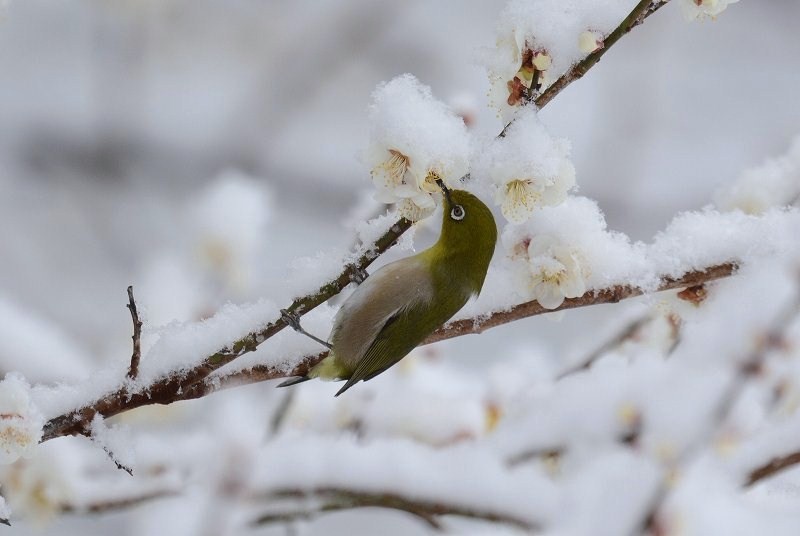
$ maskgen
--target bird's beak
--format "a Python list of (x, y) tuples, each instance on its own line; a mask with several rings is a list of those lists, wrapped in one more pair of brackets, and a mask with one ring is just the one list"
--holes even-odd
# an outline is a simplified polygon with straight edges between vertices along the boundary
[(442, 179), (437, 179), (436, 182), (438, 186), (442, 189), (443, 193), (447, 200), (448, 204), (452, 204), (450, 196), (450, 191), (445, 185)]

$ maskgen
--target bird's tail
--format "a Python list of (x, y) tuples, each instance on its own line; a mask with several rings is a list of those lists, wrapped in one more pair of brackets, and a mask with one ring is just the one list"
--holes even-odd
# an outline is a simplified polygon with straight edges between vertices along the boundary
[(278, 388), (291, 386), (313, 379), (308, 376), (300, 376), (296, 377), (290, 378), (277, 385)]

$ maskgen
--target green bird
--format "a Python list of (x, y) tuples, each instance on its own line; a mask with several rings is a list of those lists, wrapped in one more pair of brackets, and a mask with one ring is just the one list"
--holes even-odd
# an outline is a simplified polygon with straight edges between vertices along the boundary
[(497, 239), (497, 230), (494, 218), (489, 208), (475, 196), (466, 191), (449, 189), (439, 180), (445, 198), (440, 238), (433, 246), (415, 255), (387, 264), (363, 281), (343, 304), (335, 316), (329, 344), (303, 331), (296, 318), (288, 318), (287, 322), (298, 331), (329, 347), (330, 354), (310, 370), (307, 376), (293, 378), (282, 383), (278, 387), (292, 385), (314, 378), (330, 380), (348, 380), (335, 396), (340, 395), (358, 382), (371, 379), (397, 363), (463, 307), (472, 296), (478, 295), (482, 288)]

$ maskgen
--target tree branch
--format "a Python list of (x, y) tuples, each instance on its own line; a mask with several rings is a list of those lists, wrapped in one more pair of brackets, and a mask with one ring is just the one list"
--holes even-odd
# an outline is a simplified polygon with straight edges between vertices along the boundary
[(583, 77), (593, 66), (597, 64), (605, 53), (618, 41), (635, 27), (643, 23), (645, 19), (667, 4), (670, 0), (641, 0), (621, 23), (603, 40), (603, 46), (589, 54), (582, 60), (575, 64), (552, 84), (540, 95), (534, 101), (537, 107), (542, 108), (571, 83)]
[[(66, 435), (87, 435), (90, 423), (96, 414), (109, 417), (124, 411), (151, 404), (166, 404), (183, 399), (182, 395), (195, 384), (204, 380), (210, 374), (224, 365), (245, 354), (253, 351), (262, 343), (287, 326), (280, 316), (260, 330), (249, 334), (205, 359), (186, 373), (167, 376), (151, 384), (132, 391), (123, 387), (83, 407), (50, 420), (45, 426), (42, 441)], [(348, 285), (358, 273), (366, 268), (380, 255), (394, 245), (399, 238), (412, 224), (402, 217), (354, 262), (346, 265), (338, 277), (322, 286), (314, 293), (294, 301), (288, 308), (289, 312), (302, 316), (338, 293)]]
[[(713, 425), (705, 430), (688, 445), (676, 460), (675, 467), (685, 466), (689, 460), (717, 434), (719, 430), (729, 419), (732, 411), (750, 381), (759, 374), (768, 359), (770, 351), (781, 348), (787, 330), (800, 313), (800, 293), (798, 293), (758, 341), (755, 349), (736, 365), (736, 374), (715, 403)], [(670, 485), (663, 480), (653, 493), (648, 507), (642, 517), (642, 533), (658, 534), (661, 523), (660, 514), (661, 508), (670, 493)], [(765, 465), (752, 471), (745, 485), (750, 485), (791, 465), (800, 461), (785, 457), (772, 460)]]
[(81, 504), (64, 503), (60, 507), (61, 513), (68, 514), (78, 514), (91, 513), (96, 514), (105, 513), (122, 510), (137, 506), (143, 503), (162, 498), (176, 496), (177, 492), (170, 490), (160, 490), (133, 496), (103, 500)]
[(437, 518), (445, 515), (449, 515), (510, 525), (528, 531), (534, 531), (539, 528), (535, 523), (509, 514), (488, 510), (480, 510), (438, 501), (428, 501), (410, 498), (394, 492), (372, 493), (336, 488), (321, 488), (314, 490), (280, 490), (268, 494), (267, 500), (278, 500), (295, 499), (299, 500), (314, 499), (324, 501), (321, 505), (315, 508), (290, 512), (274, 513), (267, 513), (253, 521), (253, 525), (261, 525), (269, 523), (290, 521), (298, 519), (306, 519), (322, 513), (355, 508), (376, 507), (407, 512), (421, 519), (431, 527), (438, 530), (442, 528)]
[(795, 465), (800, 464), (800, 451), (796, 451), (786, 455), (773, 458), (766, 463), (752, 470), (749, 474), (744, 486), (749, 487), (786, 469)]
[[(615, 302), (644, 294), (643, 289), (627, 286), (617, 286), (592, 292), (588, 292), (579, 298), (566, 299), (562, 305), (555, 309), (546, 309), (533, 300), (513, 307), (507, 311), (493, 313), (485, 318), (478, 317), (456, 321), (439, 329), (424, 341), (423, 345), (469, 334), (478, 334), (488, 329), (525, 318), (542, 314), (588, 306)], [(281, 378), (306, 375), (310, 369), (327, 356), (327, 351), (314, 355), (305, 357), (290, 371), (268, 366), (257, 366), (222, 377), (216, 376), (196, 385), (184, 394), (186, 399), (198, 398), (224, 388)], [(706, 270), (690, 272), (679, 278), (664, 278), (657, 291), (662, 291), (693, 286), (732, 275), (738, 266), (734, 263), (726, 263), (710, 267)]]

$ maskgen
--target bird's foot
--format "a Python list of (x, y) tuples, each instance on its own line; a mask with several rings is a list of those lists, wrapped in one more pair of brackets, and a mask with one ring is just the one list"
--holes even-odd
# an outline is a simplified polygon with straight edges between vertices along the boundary
[(304, 335), (329, 349), (332, 349), (332, 345), (325, 341), (309, 333), (303, 329), (300, 323), (300, 317), (295, 313), (291, 312), (286, 309), (281, 309), (281, 318), (285, 324), (297, 332)]
[(352, 281), (358, 285), (362, 284), (369, 276), (368, 272), (364, 268), (355, 267), (350, 278)]
[(280, 311), (283, 322), (297, 332), (301, 332), (302, 328), (300, 324), (300, 317), (295, 313), (291, 312), (286, 309), (281, 309)]

